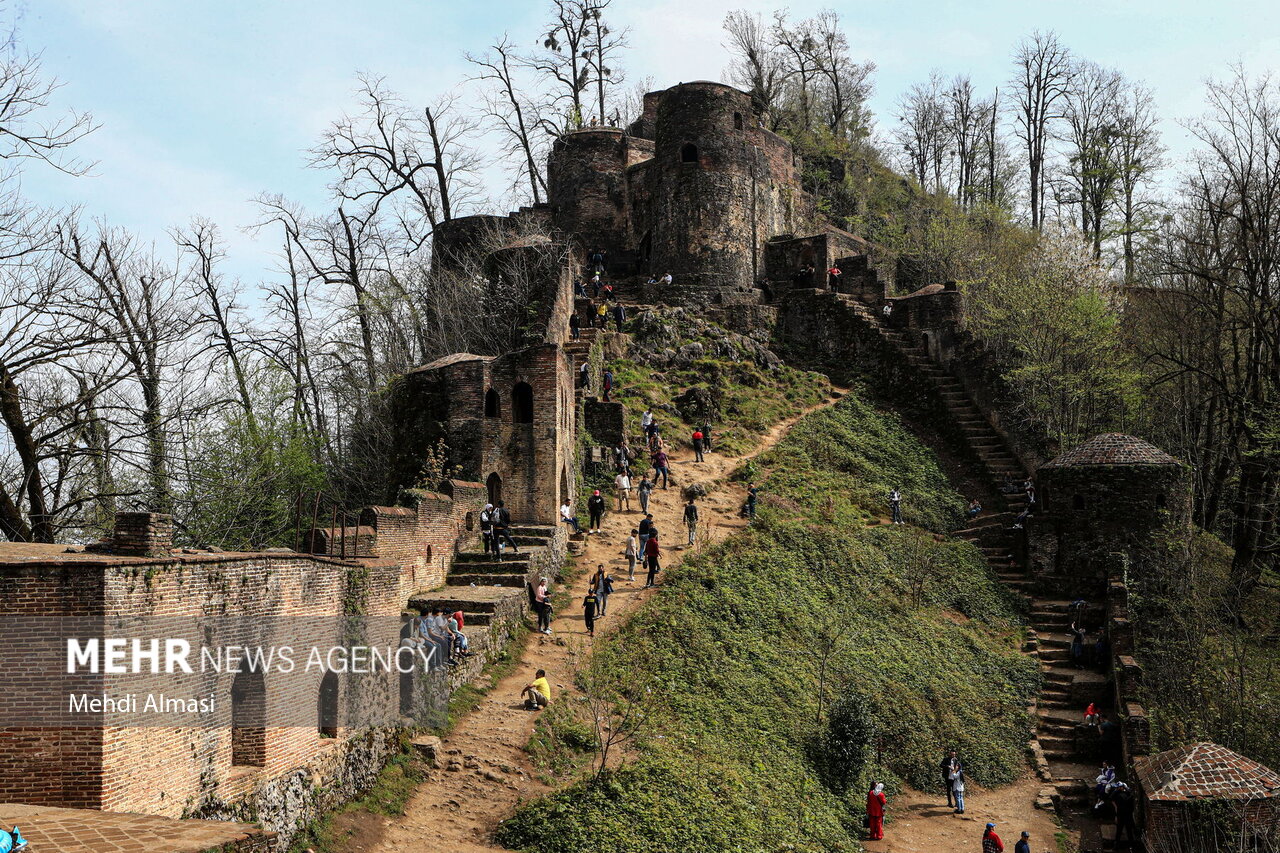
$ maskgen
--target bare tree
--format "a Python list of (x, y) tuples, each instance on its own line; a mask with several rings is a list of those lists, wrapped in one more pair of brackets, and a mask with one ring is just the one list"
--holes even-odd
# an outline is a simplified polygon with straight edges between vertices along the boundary
[(911, 173), (925, 191), (942, 192), (944, 161), (951, 140), (947, 105), (940, 76), (935, 71), (927, 83), (914, 85), (899, 101), (897, 118), (899, 122), (895, 135), (902, 149)]
[[(358, 77), (360, 112), (337, 120), (323, 133), (319, 144), (312, 151), (312, 166), (336, 169), (338, 176), (332, 188), (342, 202), (365, 211), (359, 218), (369, 221), (380, 217), (383, 205), (393, 208), (386, 212), (398, 220), (408, 255), (422, 246), (438, 223), (452, 219), (477, 193), (480, 156), (473, 144), (476, 129), (472, 120), (457, 112), (453, 95), (441, 99), (439, 103), (416, 112), (386, 86), (384, 79), (362, 74)], [(408, 204), (394, 204), (407, 197)]]
[(480, 70), (475, 79), (490, 84), (486, 99), (486, 117), (501, 132), (505, 153), (521, 162), (520, 173), (527, 179), (531, 200), (538, 205), (546, 194), (546, 180), (542, 169), (543, 147), (536, 142), (535, 130), (542, 125), (541, 107), (535, 102), (530, 102), (524, 93), (529, 90), (517, 78), (518, 69), (524, 66), (524, 60), (517, 55), (505, 34), (482, 55), (464, 54), (464, 58)]
[(1011, 82), (1017, 103), (1016, 133), (1025, 146), (1029, 178), (1031, 226), (1038, 231), (1042, 226), (1044, 210), (1045, 171), (1049, 140), (1052, 134), (1053, 123), (1062, 117), (1062, 102), (1067, 93), (1072, 77), (1072, 60), (1069, 52), (1053, 32), (1043, 33), (1038, 31), (1020, 44), (1015, 54), (1016, 74)]
[(1154, 224), (1159, 206), (1148, 191), (1156, 175), (1165, 165), (1165, 150), (1160, 139), (1152, 92), (1143, 84), (1133, 84), (1124, 91), (1118, 102), (1115, 117), (1118, 134), (1117, 142), (1113, 152), (1119, 187), (1120, 221), (1118, 227), (1121, 239), (1125, 281), (1132, 282), (1135, 278), (1137, 252), (1134, 239), (1154, 233)]
[(583, 54), (592, 76), (596, 92), (599, 125), (618, 125), (620, 121), (610, 121), (606, 109), (606, 89), (620, 85), (625, 79), (616, 62), (617, 56), (627, 45), (627, 29), (613, 31), (604, 20), (604, 13), (613, 0), (596, 0), (588, 9), (587, 46)]
[(823, 95), (827, 127), (836, 138), (857, 141), (869, 134), (869, 119), (864, 106), (871, 93), (871, 76), (875, 69), (874, 63), (857, 63), (850, 58), (848, 41), (836, 12), (826, 9), (809, 21), (810, 44), (808, 48), (823, 85)]
[(964, 206), (971, 206), (976, 198), (976, 177), (981, 143), (986, 131), (986, 105), (976, 98), (976, 94), (971, 81), (967, 75), (959, 75), (953, 79), (946, 93), (948, 108), (947, 122), (950, 137), (953, 145), (956, 177), (956, 197)]
[(561, 132), (578, 128), (584, 124), (586, 113), (584, 105), (585, 94), (592, 81), (591, 68), (585, 54), (590, 43), (594, 11), (599, 0), (551, 0), (551, 18), (541, 43), (542, 51), (530, 60), (531, 66), (541, 73), (551, 82), (554, 104), (567, 104), (565, 120), (558, 128)]
[(771, 128), (776, 130), (781, 119), (779, 103), (786, 74), (782, 60), (773, 41), (772, 31), (759, 14), (739, 10), (731, 12), (726, 16), (723, 26), (728, 38), (727, 47), (732, 57), (727, 76), (730, 81), (750, 92), (754, 104), (761, 113), (767, 115)]
[(1096, 261), (1101, 259), (1107, 219), (1115, 201), (1118, 182), (1115, 153), (1119, 140), (1117, 109), (1124, 82), (1119, 72), (1085, 61), (1075, 63), (1064, 102), (1065, 141), (1068, 145), (1063, 198), (1067, 204), (1079, 206), (1079, 225)]
[(92, 235), (85, 234), (78, 223), (69, 219), (58, 227), (60, 253), (81, 273), (96, 301), (100, 325), (123, 365), (122, 374), (136, 387), (140, 399), (137, 415), (145, 448), (138, 466), (145, 479), (144, 497), (148, 506), (160, 511), (171, 511), (173, 505), (170, 478), (171, 455), (168, 430), (171, 412), (166, 403), (166, 372), (181, 362), (178, 346), (196, 318), (187, 299), (177, 286), (175, 271), (138, 246), (128, 233), (99, 225)]
[(61, 85), (56, 81), (43, 77), (38, 57), (7, 50), (0, 60), (0, 159), (9, 160), (36, 159), (70, 175), (84, 175), (93, 165), (72, 156), (69, 149), (76, 143), (97, 128), (90, 114), (72, 112), (62, 118), (51, 121), (44, 118), (53, 94)]

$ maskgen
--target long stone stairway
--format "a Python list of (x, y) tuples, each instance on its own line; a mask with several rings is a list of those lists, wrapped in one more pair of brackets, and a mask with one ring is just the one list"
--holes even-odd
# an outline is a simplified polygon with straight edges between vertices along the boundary
[(909, 333), (887, 326), (872, 308), (849, 295), (837, 294), (833, 297), (873, 330), (929, 385), (944, 407), (966, 449), (978, 463), (999, 505), (988, 508), (966, 527), (952, 533), (978, 546), (997, 577), (1024, 599), (1030, 619), (1023, 650), (1039, 660), (1043, 684), (1034, 704), (1035, 736), (1030, 745), (1042, 784), (1039, 806), (1061, 810), (1088, 809), (1089, 781), (1097, 772), (1096, 765), (1081, 759), (1076, 739), (1082, 719), (1081, 712), (1102, 677), (1072, 668), (1070, 660), (1070, 602), (1037, 596), (1023, 566), (1016, 559), (1014, 520), (1028, 505), (1022, 484), (1029, 474), (1010, 448), (1004, 436), (995, 429), (956, 376), (934, 361)]

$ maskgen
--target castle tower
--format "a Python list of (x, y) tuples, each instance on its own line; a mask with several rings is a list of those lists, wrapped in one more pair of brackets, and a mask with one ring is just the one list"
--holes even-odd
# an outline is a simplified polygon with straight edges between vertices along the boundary
[(1074, 596), (1097, 597), (1105, 590), (1107, 555), (1120, 552), (1127, 554), (1134, 570), (1141, 571), (1159, 530), (1173, 524), (1187, 523), (1191, 511), (1186, 467), (1176, 459), (1143, 440), (1123, 434), (1101, 434), (1062, 454), (1036, 471), (1038, 512), (1027, 525), (1031, 573), (1043, 590)]
[(763, 273), (761, 252), (764, 241), (772, 235), (792, 230), (795, 214), (794, 192), (798, 187), (794, 157), (788, 142), (760, 127), (749, 94), (718, 82), (684, 83), (662, 92), (656, 103), (654, 162), (648, 170), (652, 251), (650, 268), (657, 276), (669, 271), (676, 279), (675, 293), (662, 295), (664, 300), (683, 302), (733, 301), (753, 289)]
[(590, 128), (567, 133), (556, 139), (547, 163), (548, 195), (551, 200), (554, 227), (566, 234), (577, 235), (584, 243), (583, 249), (601, 248), (613, 256), (625, 247), (627, 235), (627, 189), (625, 175), (626, 154), (623, 131), (616, 128)]

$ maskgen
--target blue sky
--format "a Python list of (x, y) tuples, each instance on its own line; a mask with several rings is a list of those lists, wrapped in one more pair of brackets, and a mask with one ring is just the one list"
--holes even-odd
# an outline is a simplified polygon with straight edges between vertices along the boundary
[[(267, 190), (318, 208), (326, 201), (325, 174), (305, 167), (305, 152), (328, 122), (352, 104), (353, 76), (359, 69), (386, 76), (391, 87), (421, 104), (458, 85), (467, 76), (462, 51), (480, 51), (505, 29), (515, 42), (534, 43), (544, 11), (541, 1), (501, 2), (490, 0), (362, 0), (355, 2), (280, 0), (8, 0), (1, 12), (26, 49), (42, 52), (46, 71), (64, 81), (57, 104), (92, 111), (102, 128), (81, 144), (81, 155), (99, 162), (91, 177), (72, 179), (32, 167), (24, 179), (26, 194), (45, 204), (73, 206), (156, 240), (197, 214), (217, 221), (231, 242), (230, 270), (250, 283), (266, 272), (274, 246), (239, 230), (254, 221), (253, 196)], [(855, 56), (877, 62), (875, 110), (881, 130), (888, 130), (898, 94), (936, 69), (947, 75), (966, 71), (982, 89), (1005, 83), (1016, 41), (1035, 29), (1054, 29), (1075, 52), (1152, 85), (1164, 123), (1165, 142), (1175, 154), (1186, 153), (1190, 141), (1176, 121), (1199, 113), (1204, 78), (1224, 75), (1237, 60), (1256, 73), (1280, 64), (1280, 4), (1259, 0), (1142, 2), (1007, 2), (807, 2), (786, 3), (796, 17), (834, 7), (846, 23)], [(720, 29), (725, 12), (739, 7), (768, 13), (780, 4), (747, 0), (614, 0), (615, 20), (631, 28), (631, 48), (624, 63), (632, 79), (652, 76), (659, 87), (694, 79), (719, 79), (728, 60)]]

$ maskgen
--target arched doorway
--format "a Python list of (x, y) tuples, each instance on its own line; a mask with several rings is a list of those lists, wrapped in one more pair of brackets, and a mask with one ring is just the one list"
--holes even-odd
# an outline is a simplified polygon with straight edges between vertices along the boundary
[(231, 711), (232, 722), (231, 741), (233, 766), (265, 766), (266, 750), (266, 709), (264, 676), (260, 671), (241, 671), (234, 676), (231, 691), (232, 704)]
[(317, 702), (318, 731), (321, 737), (336, 738), (338, 733), (339, 703), (339, 684), (337, 674), (333, 672), (327, 672), (321, 680)]
[(484, 412), (486, 418), (500, 418), (500, 399), (496, 389), (490, 388), (485, 395)]
[(502, 499), (502, 478), (495, 471), (486, 478), (486, 485), (488, 497), (488, 502), (496, 506), (498, 502)]
[(533, 391), (530, 385), (525, 382), (519, 382), (514, 386), (512, 394), (512, 419), (514, 423), (522, 423), (529, 424), (533, 423), (534, 408)]

